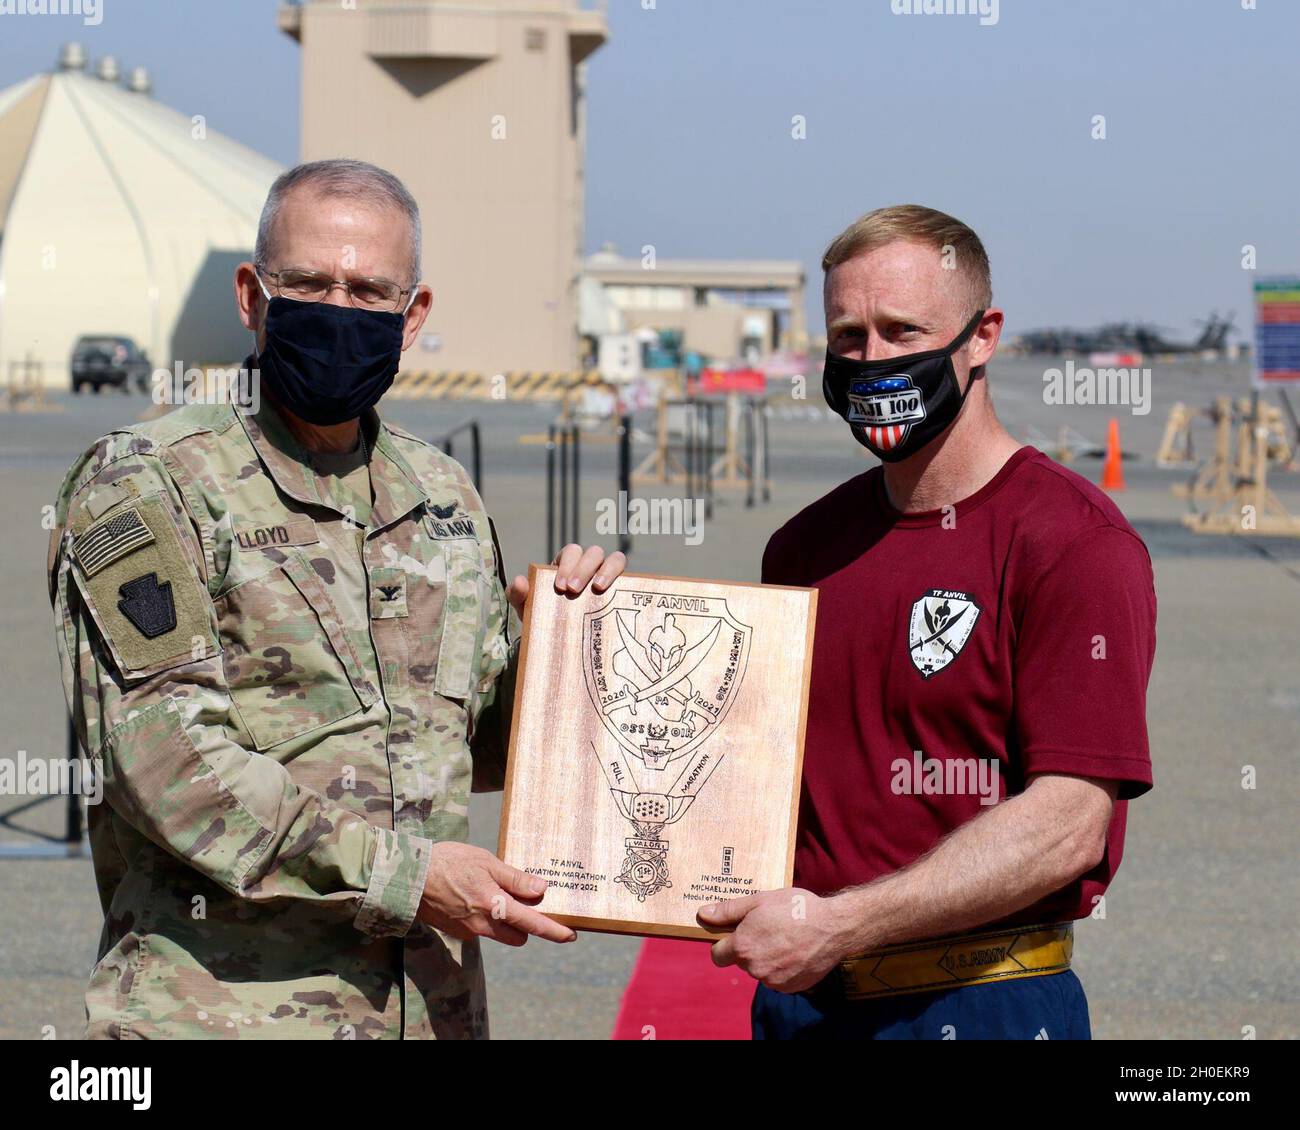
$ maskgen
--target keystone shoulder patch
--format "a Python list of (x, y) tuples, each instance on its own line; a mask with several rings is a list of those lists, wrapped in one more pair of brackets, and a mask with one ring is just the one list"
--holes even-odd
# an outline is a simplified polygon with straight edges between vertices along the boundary
[(177, 623), (171, 582), (159, 583), (157, 573), (150, 572), (125, 583), (119, 587), (118, 609), (146, 639), (153, 639), (175, 630)]
[(128, 680), (144, 678), (176, 666), (208, 658), (221, 650), (214, 632), (213, 611), (209, 595), (194, 562), (200, 547), (187, 551), (169, 501), (161, 492), (141, 498), (104, 516), (74, 538), (71, 551), (72, 575), (86, 612), (93, 621), (118, 672)]

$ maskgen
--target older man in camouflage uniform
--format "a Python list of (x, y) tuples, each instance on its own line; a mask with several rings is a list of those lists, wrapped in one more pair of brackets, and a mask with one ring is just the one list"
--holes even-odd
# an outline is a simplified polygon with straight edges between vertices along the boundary
[[(196, 405), (104, 436), (72, 467), (60, 493), (49, 562), (57, 641), (69, 703), (84, 750), (101, 763), (107, 803), (90, 812), (91, 839), (105, 923), (87, 994), (88, 1034), (97, 1037), (478, 1037), (488, 1031), (478, 937), (521, 945), (530, 934), (565, 942), (574, 934), (533, 909), (545, 885), (466, 843), (469, 792), (501, 785), (518, 642), (511, 615), (527, 598), (523, 577), (505, 591), (500, 550), (483, 505), (463, 469), (435, 447), (379, 419), (373, 409), (336, 427), (315, 426), (289, 412), (264, 380), (260, 410)], [(317, 301), (356, 305), (365, 280), (415, 278), (419, 268), (418, 212), (396, 178), (358, 162), (327, 162), (290, 171), (272, 190), (259, 239), (259, 263), (240, 266), (235, 287), (243, 321), (265, 349), (266, 285), (290, 269), (314, 271), (330, 284)], [(623, 556), (569, 545), (558, 558), (564, 590), (603, 589), (623, 569)], [(401, 347), (413, 343), (430, 309), (430, 291), (412, 282)]]

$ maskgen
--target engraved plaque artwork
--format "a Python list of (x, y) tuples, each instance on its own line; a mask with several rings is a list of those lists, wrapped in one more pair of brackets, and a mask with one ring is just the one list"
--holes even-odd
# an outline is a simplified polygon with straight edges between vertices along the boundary
[(539, 909), (574, 928), (678, 937), (712, 937), (696, 923), (696, 910), (707, 903), (790, 885), (816, 603), (815, 590), (625, 574), (607, 591), (568, 598), (553, 591), (554, 567), (532, 566), (499, 844), (501, 858), (550, 884)]

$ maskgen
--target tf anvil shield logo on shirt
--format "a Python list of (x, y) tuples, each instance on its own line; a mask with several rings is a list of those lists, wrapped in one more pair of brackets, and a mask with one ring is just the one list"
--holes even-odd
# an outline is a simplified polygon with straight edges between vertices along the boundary
[(981, 611), (975, 600), (965, 592), (941, 589), (932, 589), (912, 605), (909, 628), (909, 652), (912, 663), (924, 678), (928, 679), (948, 666), (959, 654), (969, 639)]

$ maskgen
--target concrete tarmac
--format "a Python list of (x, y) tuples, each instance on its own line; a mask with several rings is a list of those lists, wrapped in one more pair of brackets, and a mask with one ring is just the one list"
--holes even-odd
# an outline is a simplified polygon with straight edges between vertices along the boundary
[[(1109, 416), (1120, 418), (1129, 490), (1115, 497), (1152, 550), (1159, 603), (1159, 641), (1148, 712), (1156, 788), (1131, 806), (1124, 863), (1106, 898), (1105, 918), (1079, 924), (1075, 963), (1089, 996), (1097, 1038), (1285, 1038), (1300, 1036), (1300, 979), (1294, 959), (1300, 706), (1300, 539), (1216, 537), (1188, 533), (1177, 520), (1186, 508), (1168, 489), (1189, 472), (1160, 470), (1151, 463), (1169, 407), (1176, 399), (1202, 406), (1217, 393), (1247, 394), (1245, 368), (1185, 362), (1154, 367), (1152, 410), (1043, 403), (1044, 372), (1058, 361), (998, 359), (989, 376), (1000, 417), (1021, 438), (1055, 437), (1062, 424), (1101, 444)], [(0, 702), (2, 756), (58, 757), (65, 746), (65, 708), (55, 660), (44, 572), (47, 534), (41, 519), (72, 459), (111, 425), (138, 420), (147, 405), (142, 397), (54, 396), (48, 412), (0, 414), (0, 611), (5, 643)], [(88, 860), (0, 861), (0, 1038), (76, 1037), (83, 1023), (81, 995), (95, 952), (101, 916)], [(829, 418), (814, 381), (805, 400), (776, 385), (771, 425), (771, 501), (748, 508), (741, 493), (719, 491), (700, 545), (688, 546), (680, 534), (635, 537), (631, 569), (698, 577), (757, 580), (762, 550), (770, 532), (808, 503), (871, 462), (837, 419)], [(607, 1037), (639, 940), (584, 933), (574, 945), (556, 948), (536, 941), (519, 950), (485, 944), (493, 1034), (498, 1038)], [(384, 412), (416, 433), (433, 438), (472, 416), (484, 426), (484, 498), (497, 523), (511, 572), (544, 558), (545, 448), (534, 441), (554, 416), (554, 404), (392, 401)], [(590, 435), (582, 452), (581, 511), (583, 540), (614, 544), (595, 530), (597, 501), (614, 497), (616, 452), (612, 443)], [(500, 796), (475, 796), (470, 815), (474, 842), (495, 847)], [(13, 818), (14, 825), (55, 836), (62, 827), (62, 801), (55, 799)], [(1272, 485), (1293, 513), (1300, 515), (1300, 475), (1277, 474)], [(647, 455), (652, 418), (638, 417), (637, 461)], [(1101, 462), (1084, 458), (1073, 467), (1096, 481)], [(679, 487), (643, 486), (642, 497), (680, 495)], [(1208, 424), (1195, 432), (1198, 456), (1211, 450)], [(26, 840), (9, 825), (0, 825), (0, 844)], [(4, 796), (0, 813), (10, 813), (29, 798)], [(1257, 788), (1241, 787), (1247, 766), (1255, 768)]]

